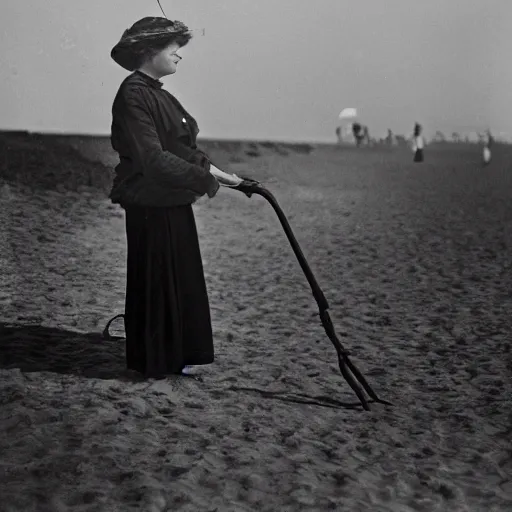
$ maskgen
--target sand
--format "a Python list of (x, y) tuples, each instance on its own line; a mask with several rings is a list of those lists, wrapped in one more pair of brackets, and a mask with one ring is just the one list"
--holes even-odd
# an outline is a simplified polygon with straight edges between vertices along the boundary
[[(103, 341), (100, 334), (108, 318), (123, 311), (126, 252), (123, 211), (96, 192), (33, 191), (0, 181), (0, 338), (0, 508), (1, 512), (62, 511), (410, 511), (512, 511), (512, 355), (511, 350), (512, 172), (509, 148), (496, 148), (492, 164), (482, 169), (479, 147), (426, 148), (426, 163), (413, 165), (411, 153), (400, 150), (317, 147), (311, 153), (261, 147), (259, 157), (236, 156), (223, 144), (209, 148), (235, 172), (260, 178), (277, 197), (327, 298), (336, 330), (376, 392), (394, 406), (371, 404), (371, 412), (364, 412), (337, 369), (336, 353), (319, 323), (315, 301), (274, 212), (263, 199), (223, 188), (213, 200), (201, 199), (195, 207), (213, 316), (216, 363), (200, 368), (203, 383), (184, 377), (148, 382), (125, 370), (123, 340)], [(298, 402), (322, 400), (322, 396), (340, 401), (338, 408)]]

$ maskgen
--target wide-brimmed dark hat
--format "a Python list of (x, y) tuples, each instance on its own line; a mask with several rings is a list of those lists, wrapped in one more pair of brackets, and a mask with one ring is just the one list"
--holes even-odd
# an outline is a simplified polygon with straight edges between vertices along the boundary
[(135, 23), (129, 28), (125, 30), (119, 42), (115, 45), (111, 51), (111, 58), (118, 64), (128, 71), (133, 71), (138, 66), (138, 59), (141, 49), (156, 43), (168, 41), (175, 37), (185, 36), (186, 41), (192, 37), (192, 33), (186, 25), (179, 21), (172, 21), (162, 17), (145, 17)]

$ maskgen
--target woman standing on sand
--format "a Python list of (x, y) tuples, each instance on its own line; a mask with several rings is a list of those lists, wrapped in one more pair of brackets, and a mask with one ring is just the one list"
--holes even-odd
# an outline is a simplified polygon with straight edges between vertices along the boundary
[(419, 123), (415, 123), (414, 129), (413, 140), (414, 162), (423, 162), (424, 158), (423, 151), (424, 145), (424, 141), (422, 135), (421, 136), (422, 128)]
[(127, 279), (125, 308), (126, 356), (128, 368), (150, 377), (162, 377), (168, 374), (186, 373), (187, 365), (202, 365), (214, 362), (214, 349), (209, 304), (192, 204), (204, 194), (213, 199), (219, 188), (219, 181), (235, 186), (242, 181), (238, 177), (224, 173), (213, 166), (206, 155), (196, 147), (196, 138), (199, 131), (197, 123), (172, 94), (164, 89), (160, 78), (175, 73), (181, 57), (176, 52), (189, 42), (192, 36), (188, 28), (181, 22), (159, 17), (145, 17), (124, 32), (111, 52), (113, 60), (131, 73), (121, 84), (114, 101), (112, 111), (111, 142), (120, 159), (110, 197), (113, 203), (121, 205), (126, 214), (127, 249)]

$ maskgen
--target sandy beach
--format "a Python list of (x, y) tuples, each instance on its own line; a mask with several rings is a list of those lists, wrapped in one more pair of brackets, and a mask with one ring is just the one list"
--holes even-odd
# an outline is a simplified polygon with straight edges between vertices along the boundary
[[(0, 512), (258, 511), (499, 512), (512, 511), (512, 147), (497, 145), (490, 166), (481, 167), (479, 146), (449, 144), (425, 148), (426, 162), (414, 165), (408, 149), (379, 147), (359, 149), (317, 145), (268, 145), (204, 141), (204, 148), (225, 169), (261, 180), (278, 200), (330, 305), (331, 318), (351, 357), (378, 394), (394, 406), (375, 404), (365, 413), (339, 372), (335, 351), (320, 324), (315, 300), (274, 212), (263, 198), (223, 188), (214, 199), (201, 198), (195, 207), (215, 334), (216, 363), (198, 369), (204, 382), (179, 377), (153, 381), (125, 371), (124, 340), (104, 341), (100, 333), (111, 316), (123, 312), (126, 262), (124, 211), (106, 198), (105, 189), (114, 160), (106, 141), (57, 138), (35, 142), (21, 138), (2, 139), (0, 188)], [(66, 188), (66, 180), (83, 176), (76, 191)], [(15, 177), (22, 175), (38, 186), (30, 190)], [(328, 398), (339, 401), (336, 407), (321, 406)]]

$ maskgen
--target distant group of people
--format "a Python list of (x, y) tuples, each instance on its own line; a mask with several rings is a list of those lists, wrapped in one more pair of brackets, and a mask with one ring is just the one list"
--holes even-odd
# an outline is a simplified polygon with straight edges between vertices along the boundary
[[(366, 145), (370, 145), (370, 138), (368, 126), (363, 125), (357, 122), (356, 122), (351, 125), (351, 131), (354, 138), (355, 142), (358, 147), (365, 143)], [(336, 134), (339, 144), (343, 143), (343, 138), (342, 129), (339, 125), (336, 129)]]
[[(423, 128), (417, 121), (414, 125), (412, 139), (410, 139), (413, 153), (413, 162), (418, 163), (423, 162), (425, 158), (424, 153), (425, 142), (422, 134)], [(368, 127), (357, 122), (352, 124), (352, 134), (357, 147), (359, 147), (364, 143), (370, 145), (370, 139)], [(484, 165), (488, 165), (491, 161), (492, 157), (491, 148), (495, 142), (490, 130), (487, 130), (484, 142), (482, 157), (482, 161)], [(392, 146), (394, 141), (393, 133), (389, 128), (385, 142), (387, 145)], [(335, 129), (339, 144), (343, 143), (342, 132), (340, 125)], [(406, 141), (402, 136), (401, 140)], [(398, 141), (398, 136), (395, 137)]]
[[(419, 123), (415, 123), (412, 143), (412, 147), (414, 154), (413, 162), (422, 162), (424, 159), (423, 149), (424, 147), (424, 141), (422, 135), (422, 128)], [(482, 156), (482, 161), (484, 165), (488, 165), (491, 161), (492, 157), (491, 148), (494, 143), (494, 139), (489, 129), (486, 134), (484, 141)]]

